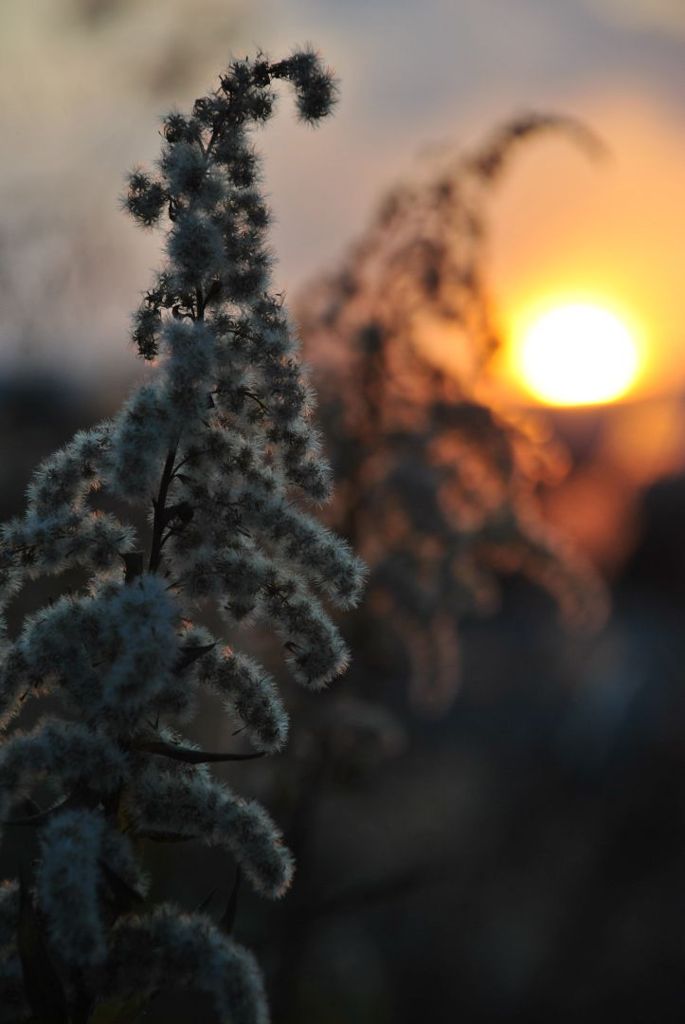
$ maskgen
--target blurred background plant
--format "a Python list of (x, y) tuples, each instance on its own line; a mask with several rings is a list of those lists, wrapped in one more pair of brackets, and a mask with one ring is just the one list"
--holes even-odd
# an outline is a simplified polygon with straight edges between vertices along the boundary
[(501, 344), (499, 317), (488, 272), (490, 194), (500, 182), (516, 150), (541, 135), (559, 132), (596, 157), (602, 146), (586, 127), (566, 117), (533, 114), (510, 121), (469, 154), (444, 153), (425, 162), (422, 177), (395, 187), (381, 202), (378, 213), (337, 271), (304, 289), (298, 311), (307, 354), (314, 367), (337, 481), (337, 495), (332, 522), (359, 547), (372, 570), (367, 600), (354, 634), (355, 676), (373, 682), (360, 685), (378, 695), (389, 684), (409, 684), (415, 705), (439, 713), (452, 701), (459, 679), (459, 624), (464, 615), (494, 610), (501, 571), (520, 572), (553, 594), (568, 625), (598, 628), (606, 615), (606, 593), (591, 565), (541, 515), (534, 498), (537, 487), (559, 482), (566, 471), (563, 451), (533, 416), (517, 413), (497, 398), (488, 366)]

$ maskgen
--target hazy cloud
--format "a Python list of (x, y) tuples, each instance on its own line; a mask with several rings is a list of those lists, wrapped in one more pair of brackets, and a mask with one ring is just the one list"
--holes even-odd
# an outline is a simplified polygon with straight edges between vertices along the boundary
[(640, 30), (648, 28), (659, 30), (666, 33), (677, 32), (685, 35), (685, 3), (681, 0), (583, 0), (587, 5), (615, 22)]
[[(89, 353), (93, 366), (108, 354), (128, 355), (125, 341), (128, 316), (157, 261), (155, 236), (144, 236), (117, 210), (125, 170), (158, 154), (156, 118), (175, 102), (182, 106), (210, 84), (231, 53), (251, 52), (261, 45), (275, 55), (311, 39), (342, 78), (341, 102), (333, 120), (314, 133), (294, 124), (291, 116), (279, 116), (255, 142), (266, 153), (266, 184), (276, 216), (273, 245), (280, 258), (276, 282), (292, 288), (323, 264), (332, 264), (347, 241), (357, 234), (382, 189), (411, 166), (417, 153), (432, 143), (472, 141), (494, 122), (531, 107), (577, 113), (577, 97), (610, 87), (648, 97), (666, 109), (682, 76), (683, 40), (638, 30), (638, 22), (625, 23), (625, 9), (659, 11), (661, 20), (685, 12), (685, 0), (534, 0), (371, 0), (33, 0), (3, 0), (0, 39), (0, 84), (4, 149), (0, 178), (0, 255), (11, 253), (12, 310), (0, 316), (0, 361), (13, 351), (24, 351), (29, 329), (35, 351)], [(683, 130), (674, 102), (668, 114), (674, 135)], [(611, 129), (599, 117), (591, 121), (600, 133)], [(41, 301), (41, 289), (50, 290), (51, 303)]]

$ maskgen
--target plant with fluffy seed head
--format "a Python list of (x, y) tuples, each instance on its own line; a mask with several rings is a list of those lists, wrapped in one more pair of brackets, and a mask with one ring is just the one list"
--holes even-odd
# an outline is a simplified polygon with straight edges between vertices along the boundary
[(602, 153), (602, 143), (581, 123), (560, 115), (528, 114), (505, 123), (472, 152), (447, 151), (384, 196), (377, 213), (335, 272), (307, 284), (298, 311), (306, 354), (320, 378), (321, 418), (328, 435), (338, 489), (330, 521), (364, 557), (371, 571), (364, 613), (353, 620), (356, 682), (377, 694), (383, 675), (392, 687), (404, 675), (416, 705), (433, 713), (443, 712), (453, 699), (459, 678), (462, 621), (468, 614), (490, 611), (497, 602), (501, 575), (514, 569), (555, 597), (567, 622), (595, 628), (606, 618), (607, 595), (603, 582), (570, 543), (541, 516), (536, 500), (539, 487), (558, 481), (562, 471), (558, 450), (528, 418), (507, 408), (490, 386), (488, 363), (502, 341), (490, 278), (490, 199), (520, 147), (550, 133), (561, 133), (592, 157)]
[[(261, 978), (250, 954), (202, 913), (146, 904), (147, 880), (137, 861), (136, 840), (192, 837), (227, 849), (258, 893), (279, 898), (289, 885), (294, 864), (277, 828), (260, 805), (242, 799), (210, 775), (207, 763), (254, 755), (202, 752), (175, 729), (193, 716), (200, 690), (217, 692), (260, 755), (277, 751), (287, 739), (287, 717), (273, 679), (257, 664), (192, 622), (210, 604), (231, 624), (260, 617), (282, 638), (293, 675), (306, 688), (322, 688), (347, 666), (347, 650), (316, 594), (342, 608), (359, 599), (364, 570), (349, 548), (307, 512), (302, 502), (318, 505), (330, 496), (330, 475), (310, 420), (313, 396), (298, 362), (298, 343), (281, 301), (269, 291), (268, 210), (257, 186), (259, 163), (250, 143), (250, 129), (271, 117), (277, 79), (291, 82), (302, 121), (317, 122), (335, 101), (335, 83), (314, 53), (307, 50), (275, 63), (263, 56), (233, 62), (213, 93), (196, 101), (189, 116), (173, 113), (163, 120), (164, 146), (156, 170), (131, 173), (125, 205), (134, 218), (148, 228), (167, 219), (166, 262), (134, 317), (133, 338), (143, 359), (157, 363), (153, 376), (134, 393), (114, 419), (80, 434), (37, 469), (29, 488), (26, 515), (3, 526), (0, 536), (1, 612), (26, 581), (70, 569), (82, 572), (83, 585), (29, 616), (13, 638), (3, 622), (0, 670), (0, 721), (5, 731), (28, 696), (58, 695), (66, 717), (46, 717), (31, 731), (6, 733), (0, 746), (0, 818), (7, 826), (29, 821), (38, 831), (39, 853), (34, 877), (6, 883), (0, 893), (0, 1020), (105, 1021), (109, 1006), (137, 1007), (169, 978), (211, 996), (218, 1020), (240, 1024), (268, 1019)], [(97, 508), (93, 497), (101, 490), (127, 506), (149, 507), (148, 547), (130, 524)], [(31, 799), (38, 784), (51, 790), (53, 800), (42, 810)]]

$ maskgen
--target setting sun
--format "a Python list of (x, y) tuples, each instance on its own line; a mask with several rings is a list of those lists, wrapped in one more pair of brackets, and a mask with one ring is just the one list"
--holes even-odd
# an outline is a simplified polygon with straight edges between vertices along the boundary
[(554, 306), (535, 318), (523, 328), (517, 356), (518, 372), (527, 390), (545, 404), (569, 406), (611, 402), (625, 395), (631, 388), (637, 377), (640, 361), (634, 333), (616, 314), (599, 305), (577, 302)]

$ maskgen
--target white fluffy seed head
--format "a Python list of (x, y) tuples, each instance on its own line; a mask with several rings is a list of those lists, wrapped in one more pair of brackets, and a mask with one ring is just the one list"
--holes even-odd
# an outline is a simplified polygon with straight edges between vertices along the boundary
[(207, 772), (190, 766), (165, 768), (151, 761), (139, 771), (134, 785), (126, 796), (126, 809), (135, 830), (147, 833), (175, 833), (197, 838), (210, 845), (222, 846), (232, 853), (257, 891), (270, 898), (280, 897), (287, 891), (293, 875), (293, 862), (291, 854), (283, 844), (281, 833), (265, 811), (257, 803), (240, 799), (226, 786), (211, 778)]
[[(344, 667), (346, 652), (339, 635), (313, 594), (318, 591), (342, 606), (357, 600), (362, 572), (348, 549), (298, 509), (298, 499), (321, 503), (330, 492), (330, 473), (310, 418), (314, 399), (298, 357), (298, 340), (280, 298), (270, 293), (269, 211), (259, 188), (259, 166), (250, 145), (249, 128), (268, 119), (273, 105), (272, 78), (291, 81), (300, 117), (311, 122), (326, 114), (335, 96), (331, 78), (310, 50), (272, 65), (266, 58), (233, 63), (215, 93), (196, 102), (192, 115), (171, 114), (164, 122), (165, 147), (155, 173), (132, 172), (125, 207), (147, 227), (169, 215), (165, 264), (134, 318), (133, 337), (143, 358), (158, 360), (154, 372), (130, 397), (114, 419), (82, 433), (38, 468), (29, 487), (27, 514), (0, 530), (0, 728), (12, 718), (24, 693), (59, 692), (73, 721), (46, 719), (31, 734), (16, 733), (0, 745), (0, 819), (38, 783), (47, 783), (61, 804), (41, 829), (37, 895), (51, 943), (68, 968), (96, 969), (113, 995), (153, 990), (170, 977), (210, 993), (219, 1019), (234, 1024), (266, 1024), (267, 1012), (261, 980), (250, 956), (211, 926), (207, 918), (166, 907), (104, 924), (108, 870), (138, 894), (146, 888), (128, 839), (111, 829), (116, 818), (135, 831), (190, 833), (231, 853), (258, 892), (278, 898), (289, 886), (294, 864), (278, 830), (263, 808), (214, 781), (209, 770), (142, 751), (141, 736), (190, 745), (159, 722), (159, 715), (189, 716), (200, 686), (216, 691), (258, 752), (273, 752), (284, 744), (289, 722), (273, 680), (255, 661), (215, 645), (194, 659), (186, 649), (202, 632), (183, 628), (196, 602), (210, 601), (234, 624), (262, 615), (285, 642), (296, 679), (319, 687)], [(4, 630), (4, 606), (26, 579), (84, 568), (92, 581), (28, 617), (16, 642)], [(152, 539), (147, 552), (131, 526), (94, 505), (99, 490), (119, 503), (151, 509)], [(0, 891), (0, 948), (16, 909), (16, 888)], [(12, 958), (0, 962), (0, 992), (10, 1000)]]
[(104, 991), (112, 995), (124, 996), (136, 993), (151, 993), (173, 980), (174, 985), (201, 991), (210, 995), (220, 1024), (268, 1024), (269, 1017), (262, 979), (253, 957), (245, 949), (222, 934), (205, 915), (184, 913), (174, 906), (163, 903), (147, 915), (128, 915), (120, 919), (112, 930)]

